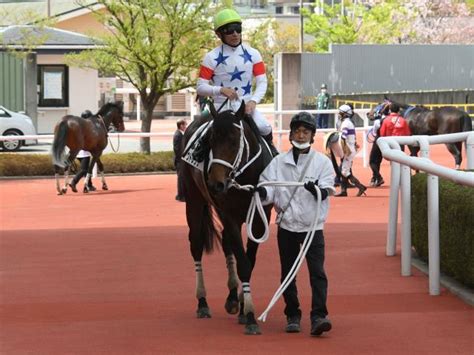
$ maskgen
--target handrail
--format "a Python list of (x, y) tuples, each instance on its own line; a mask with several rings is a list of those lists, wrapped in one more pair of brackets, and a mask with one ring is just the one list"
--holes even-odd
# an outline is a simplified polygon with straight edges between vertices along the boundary
[[(389, 220), (387, 233), (386, 256), (393, 256), (396, 252), (396, 246), (399, 190), (401, 198), (402, 229), (401, 234), (401, 276), (411, 276), (411, 167), (428, 173), (427, 193), (428, 199), (428, 246), (429, 268), (429, 291), (431, 295), (440, 295), (439, 276), (440, 272), (439, 245), (439, 202), (438, 177), (440, 176), (463, 185), (474, 187), (474, 172), (462, 171), (451, 169), (432, 162), (429, 158), (429, 148), (431, 144), (454, 143), (464, 141), (466, 149), (467, 163), (467, 169), (474, 169), (474, 131), (431, 136), (380, 137), (377, 141), (383, 156), (391, 162), (391, 178), (389, 212)], [(400, 144), (420, 146), (420, 157), (411, 157), (401, 152)]]

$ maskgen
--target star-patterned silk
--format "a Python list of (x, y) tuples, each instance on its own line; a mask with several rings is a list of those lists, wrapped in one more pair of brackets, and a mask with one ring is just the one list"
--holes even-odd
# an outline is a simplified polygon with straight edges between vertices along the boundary
[[(207, 53), (202, 62), (199, 75), (197, 88), (198, 92), (201, 96), (213, 96), (216, 104), (219, 104), (225, 101), (225, 96), (219, 94), (220, 87), (229, 87), (236, 90), (240, 98), (243, 98), (245, 102), (252, 100), (259, 103), (265, 94), (267, 83), (265, 67), (260, 54), (257, 50), (247, 45), (242, 44), (235, 48), (224, 44), (219, 46)], [(256, 79), (256, 89), (252, 93), (252, 80), (254, 76)]]

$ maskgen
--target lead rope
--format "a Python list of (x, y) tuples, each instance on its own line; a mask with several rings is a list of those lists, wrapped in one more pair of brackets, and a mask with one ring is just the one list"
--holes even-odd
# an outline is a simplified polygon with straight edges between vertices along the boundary
[[(317, 197), (316, 216), (312, 224), (310, 229), (307, 233), (299, 253), (291, 269), (273, 296), (264, 312), (259, 316), (258, 320), (265, 322), (268, 314), (271, 309), (294, 279), (301, 266), (314, 237), (316, 230), (320, 214), (321, 200), (321, 193), (319, 187), (315, 185), (317, 193)], [(257, 243), (263, 243), (268, 239), (269, 233), (269, 226), (258, 191), (256, 189), (251, 201), (247, 215), (246, 222), (246, 227), (248, 238)], [(265, 229), (264, 233), (260, 238), (256, 238), (253, 236), (252, 229), (253, 222), (256, 210), (257, 210), (263, 222)], [(268, 182), (258, 183), (257, 188), (261, 186), (278, 186), (282, 187), (295, 186), (301, 187), (305, 184), (301, 182), (293, 182), (272, 181)], [(253, 185), (239, 185), (234, 179), (232, 182), (232, 186), (238, 189), (249, 191), (253, 190)]]

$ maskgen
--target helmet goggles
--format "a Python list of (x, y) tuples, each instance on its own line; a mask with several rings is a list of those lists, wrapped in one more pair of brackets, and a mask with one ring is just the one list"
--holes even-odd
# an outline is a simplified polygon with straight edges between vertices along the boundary
[(241, 23), (230, 23), (220, 28), (219, 29), (218, 31), (225, 35), (230, 35), (234, 33), (235, 31), (237, 34), (241, 34), (242, 30), (242, 26)]

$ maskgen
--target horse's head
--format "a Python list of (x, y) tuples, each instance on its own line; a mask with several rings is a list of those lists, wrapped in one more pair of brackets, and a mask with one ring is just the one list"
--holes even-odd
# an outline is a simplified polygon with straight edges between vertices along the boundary
[(367, 118), (370, 120), (381, 119), (383, 115), (388, 115), (389, 113), (389, 109), (391, 101), (390, 101), (386, 99), (384, 101), (373, 108), (367, 113)]
[(213, 118), (212, 128), (210, 132), (209, 145), (211, 152), (211, 156), (208, 169), (208, 187), (212, 193), (217, 194), (226, 193), (233, 175), (240, 164), (243, 152), (244, 138), (244, 130), (242, 120), (245, 113), (245, 104), (243, 101), (240, 107), (236, 113), (229, 110), (218, 113), (213, 105), (210, 105), (210, 111)]
[(111, 123), (118, 132), (123, 132), (125, 129), (123, 118), (124, 115), (123, 110), (123, 103), (121, 102), (119, 103), (108, 103), (101, 107), (97, 115), (102, 117), (106, 123), (107, 129)]

